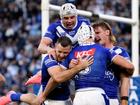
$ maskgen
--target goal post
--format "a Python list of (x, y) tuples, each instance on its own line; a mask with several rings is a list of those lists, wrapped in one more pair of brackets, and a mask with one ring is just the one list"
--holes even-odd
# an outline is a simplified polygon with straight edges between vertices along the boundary
[(132, 42), (131, 40), (132, 46), (131, 44), (132, 48), (131, 50), (132, 54), (132, 61), (134, 65), (135, 69), (133, 77), (134, 76), (138, 76), (139, 74), (139, 69), (140, 71), (139, 64), (140, 64), (139, 61), (140, 57), (139, 52), (139, 46), (140, 48), (139, 43), (139, 38), (140, 40), (139, 35), (140, 37), (139, 32), (139, 0), (131, 0), (132, 4), (131, 2), (132, 8), (132, 13), (131, 11), (132, 15), (132, 20), (136, 21), (135, 22), (135, 23), (136, 24), (132, 25)]

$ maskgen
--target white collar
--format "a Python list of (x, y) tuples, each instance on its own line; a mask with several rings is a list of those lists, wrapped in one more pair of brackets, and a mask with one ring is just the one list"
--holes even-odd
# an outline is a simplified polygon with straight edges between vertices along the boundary
[(96, 42), (90, 42), (86, 43), (78, 44), (81, 46), (92, 45), (96, 44), (94, 43)]

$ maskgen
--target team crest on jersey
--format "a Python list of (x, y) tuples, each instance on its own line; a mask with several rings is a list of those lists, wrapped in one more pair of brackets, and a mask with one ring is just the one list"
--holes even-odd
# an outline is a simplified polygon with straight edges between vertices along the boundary
[(114, 77), (114, 73), (110, 71), (105, 71), (105, 78), (107, 78), (111, 81), (113, 81)]
[(96, 49), (92, 48), (92, 49), (85, 51), (76, 51), (74, 55), (76, 59), (77, 58), (87, 56), (93, 56), (95, 52)]
[(91, 71), (90, 67), (87, 67), (87, 68), (79, 72), (79, 74), (83, 75), (87, 74)]
[(71, 36), (75, 35), (75, 29), (74, 31), (70, 31), (68, 34)]

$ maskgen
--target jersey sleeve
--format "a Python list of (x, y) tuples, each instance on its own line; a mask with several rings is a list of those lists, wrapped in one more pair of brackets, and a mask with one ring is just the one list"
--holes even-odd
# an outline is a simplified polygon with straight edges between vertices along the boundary
[(81, 16), (80, 16), (77, 18), (88, 25), (90, 25), (90, 23), (91, 23), (89, 19)]
[(115, 54), (115, 51), (111, 49), (107, 49), (106, 47), (107, 58), (108, 57), (111, 62), (112, 62), (112, 61), (117, 54), (116, 52)]
[(128, 60), (130, 60), (130, 56), (129, 55), (125, 49), (120, 47), (120, 48), (114, 50), (115, 52), (116, 53), (121, 56)]
[(49, 56), (48, 56), (44, 58), (44, 63), (47, 68), (49, 68), (55, 66), (59, 66), (57, 61), (51, 57)]
[(85, 21), (87, 25), (90, 25), (90, 20), (89, 19), (85, 19), (87, 20)]
[(49, 38), (53, 41), (59, 38), (58, 37), (56, 34), (56, 26), (57, 24), (56, 23), (52, 23), (52, 25), (51, 23), (47, 29), (46, 33), (45, 33), (44, 37), (48, 37)]

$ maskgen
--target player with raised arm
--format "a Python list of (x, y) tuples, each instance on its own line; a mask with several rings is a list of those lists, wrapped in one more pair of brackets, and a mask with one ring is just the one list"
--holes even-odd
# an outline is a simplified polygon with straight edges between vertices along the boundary
[(71, 39), (72, 43), (75, 44), (77, 43), (77, 39), (78, 35), (77, 36), (77, 31), (82, 24), (88, 24), (88, 25), (90, 24), (89, 20), (85, 19), (86, 18), (80, 17), (78, 16), (76, 7), (73, 4), (69, 3), (65, 3), (67, 4), (63, 4), (60, 9), (59, 15), (60, 15), (61, 20), (58, 20), (58, 21), (51, 24), (49, 26), (45, 34), (42, 38), (39, 45), (38, 50), (42, 53), (48, 53), (50, 49), (50, 45), (51, 43), (55, 43), (57, 39), (61, 36), (66, 36)]
[[(109, 71), (106, 71), (105, 76), (105, 90), (107, 94), (110, 99), (110, 105), (119, 105), (119, 99), (120, 99), (121, 105), (128, 105), (129, 86), (129, 77), (132, 75), (128, 75), (128, 73), (122, 71), (120, 67), (113, 64), (112, 64), (108, 66)], [(126, 59), (130, 60), (129, 56), (126, 50), (123, 48), (119, 46), (115, 46), (116, 42), (116, 40), (113, 34), (112, 33), (111, 27), (107, 22), (101, 21), (96, 21), (98, 22), (94, 22), (92, 26), (94, 29), (96, 36), (96, 42), (104, 46), (105, 47), (110, 49), (114, 51), (119, 55), (123, 56)], [(121, 98), (119, 98), (120, 96)], [(120, 89), (122, 90), (119, 90)]]
[[(76, 7), (74, 7), (76, 6), (70, 3), (66, 3), (61, 6), (59, 14), (61, 19), (56, 22), (53, 23), (49, 25), (45, 34), (42, 38), (38, 47), (38, 50), (42, 53), (47, 54), (45, 53), (52, 54), (54, 56), (55, 56), (55, 52), (53, 48), (49, 46), (53, 43), (54, 44), (58, 38), (62, 36), (66, 36), (71, 39), (71, 40), (74, 46), (77, 42), (77, 40), (78, 34), (77, 36), (77, 31), (82, 24), (87, 24), (89, 25), (90, 23), (88, 19), (78, 16)], [(26, 85), (37, 83), (41, 83), (40, 78), (39, 80), (41, 73), (42, 72), (38, 73), (36, 73), (38, 74), (32, 77), (27, 81)]]

